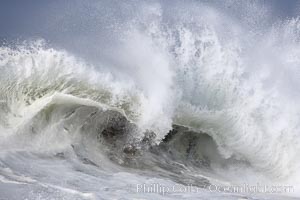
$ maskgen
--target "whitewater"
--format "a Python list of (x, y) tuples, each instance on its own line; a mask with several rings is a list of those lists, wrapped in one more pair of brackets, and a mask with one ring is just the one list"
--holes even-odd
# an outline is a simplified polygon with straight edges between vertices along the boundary
[[(300, 199), (300, 161), (298, 156), (300, 152), (300, 19), (298, 15), (287, 17), (275, 17), (271, 5), (257, 1), (226, 1), (222, 3), (217, 1), (91, 1), (84, 2), (77, 1), (73, 4), (64, 3), (60, 4), (51, 3), (43, 15), (48, 15), (39, 35), (10, 38), (1, 37), (0, 52), (0, 200), (35, 199), (231, 199)], [(33, 25), (27, 30), (39, 30)], [(253, 189), (258, 185), (266, 190)], [(240, 190), (234, 190), (238, 185)]]

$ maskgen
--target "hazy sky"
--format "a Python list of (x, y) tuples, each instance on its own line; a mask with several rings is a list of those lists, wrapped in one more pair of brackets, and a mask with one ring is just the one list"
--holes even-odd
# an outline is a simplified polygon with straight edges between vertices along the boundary
[[(0, 0), (0, 37), (16, 37), (32, 35), (38, 36), (39, 35), (49, 35), (46, 30), (51, 30), (51, 26), (57, 26), (57, 24), (52, 24), (60, 20), (66, 22), (71, 19), (67, 15), (75, 11), (84, 18), (89, 18), (93, 20), (92, 16), (87, 16), (85, 9), (88, 9), (88, 6), (97, 2), (102, 6), (105, 7), (106, 0), (91, 0), (87, 1), (69, 0), (50, 0), (46, 1), (34, 0)], [(287, 17), (295, 15), (299, 9), (299, 0), (261, 0), (261, 2), (272, 5), (275, 15)], [(111, 2), (118, 4), (118, 1), (112, 0)], [(63, 26), (60, 31), (64, 31)], [(128, 0), (128, 2), (133, 2), (132, 0)], [(169, 1), (161, 1), (165, 3)], [(86, 3), (86, 7), (82, 6)], [(232, 0), (228, 1), (232, 3)]]
[[(127, 17), (126, 13), (135, 13), (137, 8), (134, 5), (142, 2), (137, 0), (129, 0), (125, 1), (117, 0), (50, 0), (46, 1), (36, 0), (0, 0), (0, 41), (14, 41), (19, 40), (19, 41), (37, 38), (42, 38), (52, 44), (60, 46), (68, 49), (76, 49), (77, 53), (82, 53), (90, 55), (94, 54), (99, 55), (94, 51), (99, 50), (99, 46), (105, 47), (109, 41), (110, 29), (110, 24), (118, 24), (118, 21), (122, 20)], [(294, 0), (260, 0), (260, 4), (271, 8), (272, 15), (272, 19), (280, 18), (284, 19), (298, 14), (300, 1)], [(229, 5), (223, 7), (218, 5), (221, 1), (223, 5), (225, 1), (212, 0), (203, 0), (203, 4), (207, 3), (225, 9), (231, 9), (231, 7), (236, 7), (235, 4), (242, 4), (246, 1), (234, 0), (229, 0), (225, 2)], [(158, 2), (167, 7), (177, 1), (167, 0), (162, 0)], [(189, 4), (190, 0), (178, 0), (177, 2)], [(144, 1), (147, 2), (151, 1), (155, 2), (155, 0)], [(238, 6), (235, 11), (239, 8)]]

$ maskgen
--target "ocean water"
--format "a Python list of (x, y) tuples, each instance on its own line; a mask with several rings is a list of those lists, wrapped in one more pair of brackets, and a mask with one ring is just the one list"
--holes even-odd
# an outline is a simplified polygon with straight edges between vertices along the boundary
[[(300, 20), (297, 14), (289, 16), (276, 15), (272, 2), (252, 1), (129, 1), (125, 2), (113, 1), (63, 1), (40, 5), (39, 19), (29, 15), (23, 19), (26, 26), (18, 26), (22, 34), (11, 33), (1, 39), (0, 52), (0, 200), (35, 199), (228, 199), (232, 200), (251, 199), (300, 199), (300, 139), (299, 135), (300, 127)], [(24, 13), (17, 17), (22, 18)]]

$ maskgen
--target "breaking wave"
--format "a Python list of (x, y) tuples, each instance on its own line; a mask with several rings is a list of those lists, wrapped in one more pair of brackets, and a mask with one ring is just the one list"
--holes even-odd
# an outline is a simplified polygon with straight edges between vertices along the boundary
[[(181, 13), (180, 3), (169, 10), (160, 4), (140, 4), (141, 11), (131, 18), (125, 27), (120, 28), (121, 35), (118, 43), (105, 51), (110, 53), (105, 61), (95, 64), (59, 48), (52, 47), (43, 40), (27, 41), (17, 45), (1, 45), (0, 50), (0, 109), (1, 151), (9, 151), (25, 149), (35, 152), (51, 152), (60, 157), (65, 157), (69, 151), (74, 151), (83, 162), (105, 169), (105, 158), (122, 166), (135, 169), (157, 171), (162, 175), (184, 184), (192, 180), (195, 185), (202, 186), (215, 179), (232, 182), (253, 181), (287, 181), (299, 172), (299, 134), (300, 124), (299, 87), (300, 65), (299, 18), (293, 18), (270, 25), (261, 30), (256, 23), (260, 16), (246, 24), (244, 19), (238, 20), (209, 6), (197, 8), (203, 11), (200, 15), (192, 7), (185, 7), (191, 14), (182, 13), (181, 17), (171, 15), (175, 11)], [(180, 174), (183, 169), (186, 173)]]

